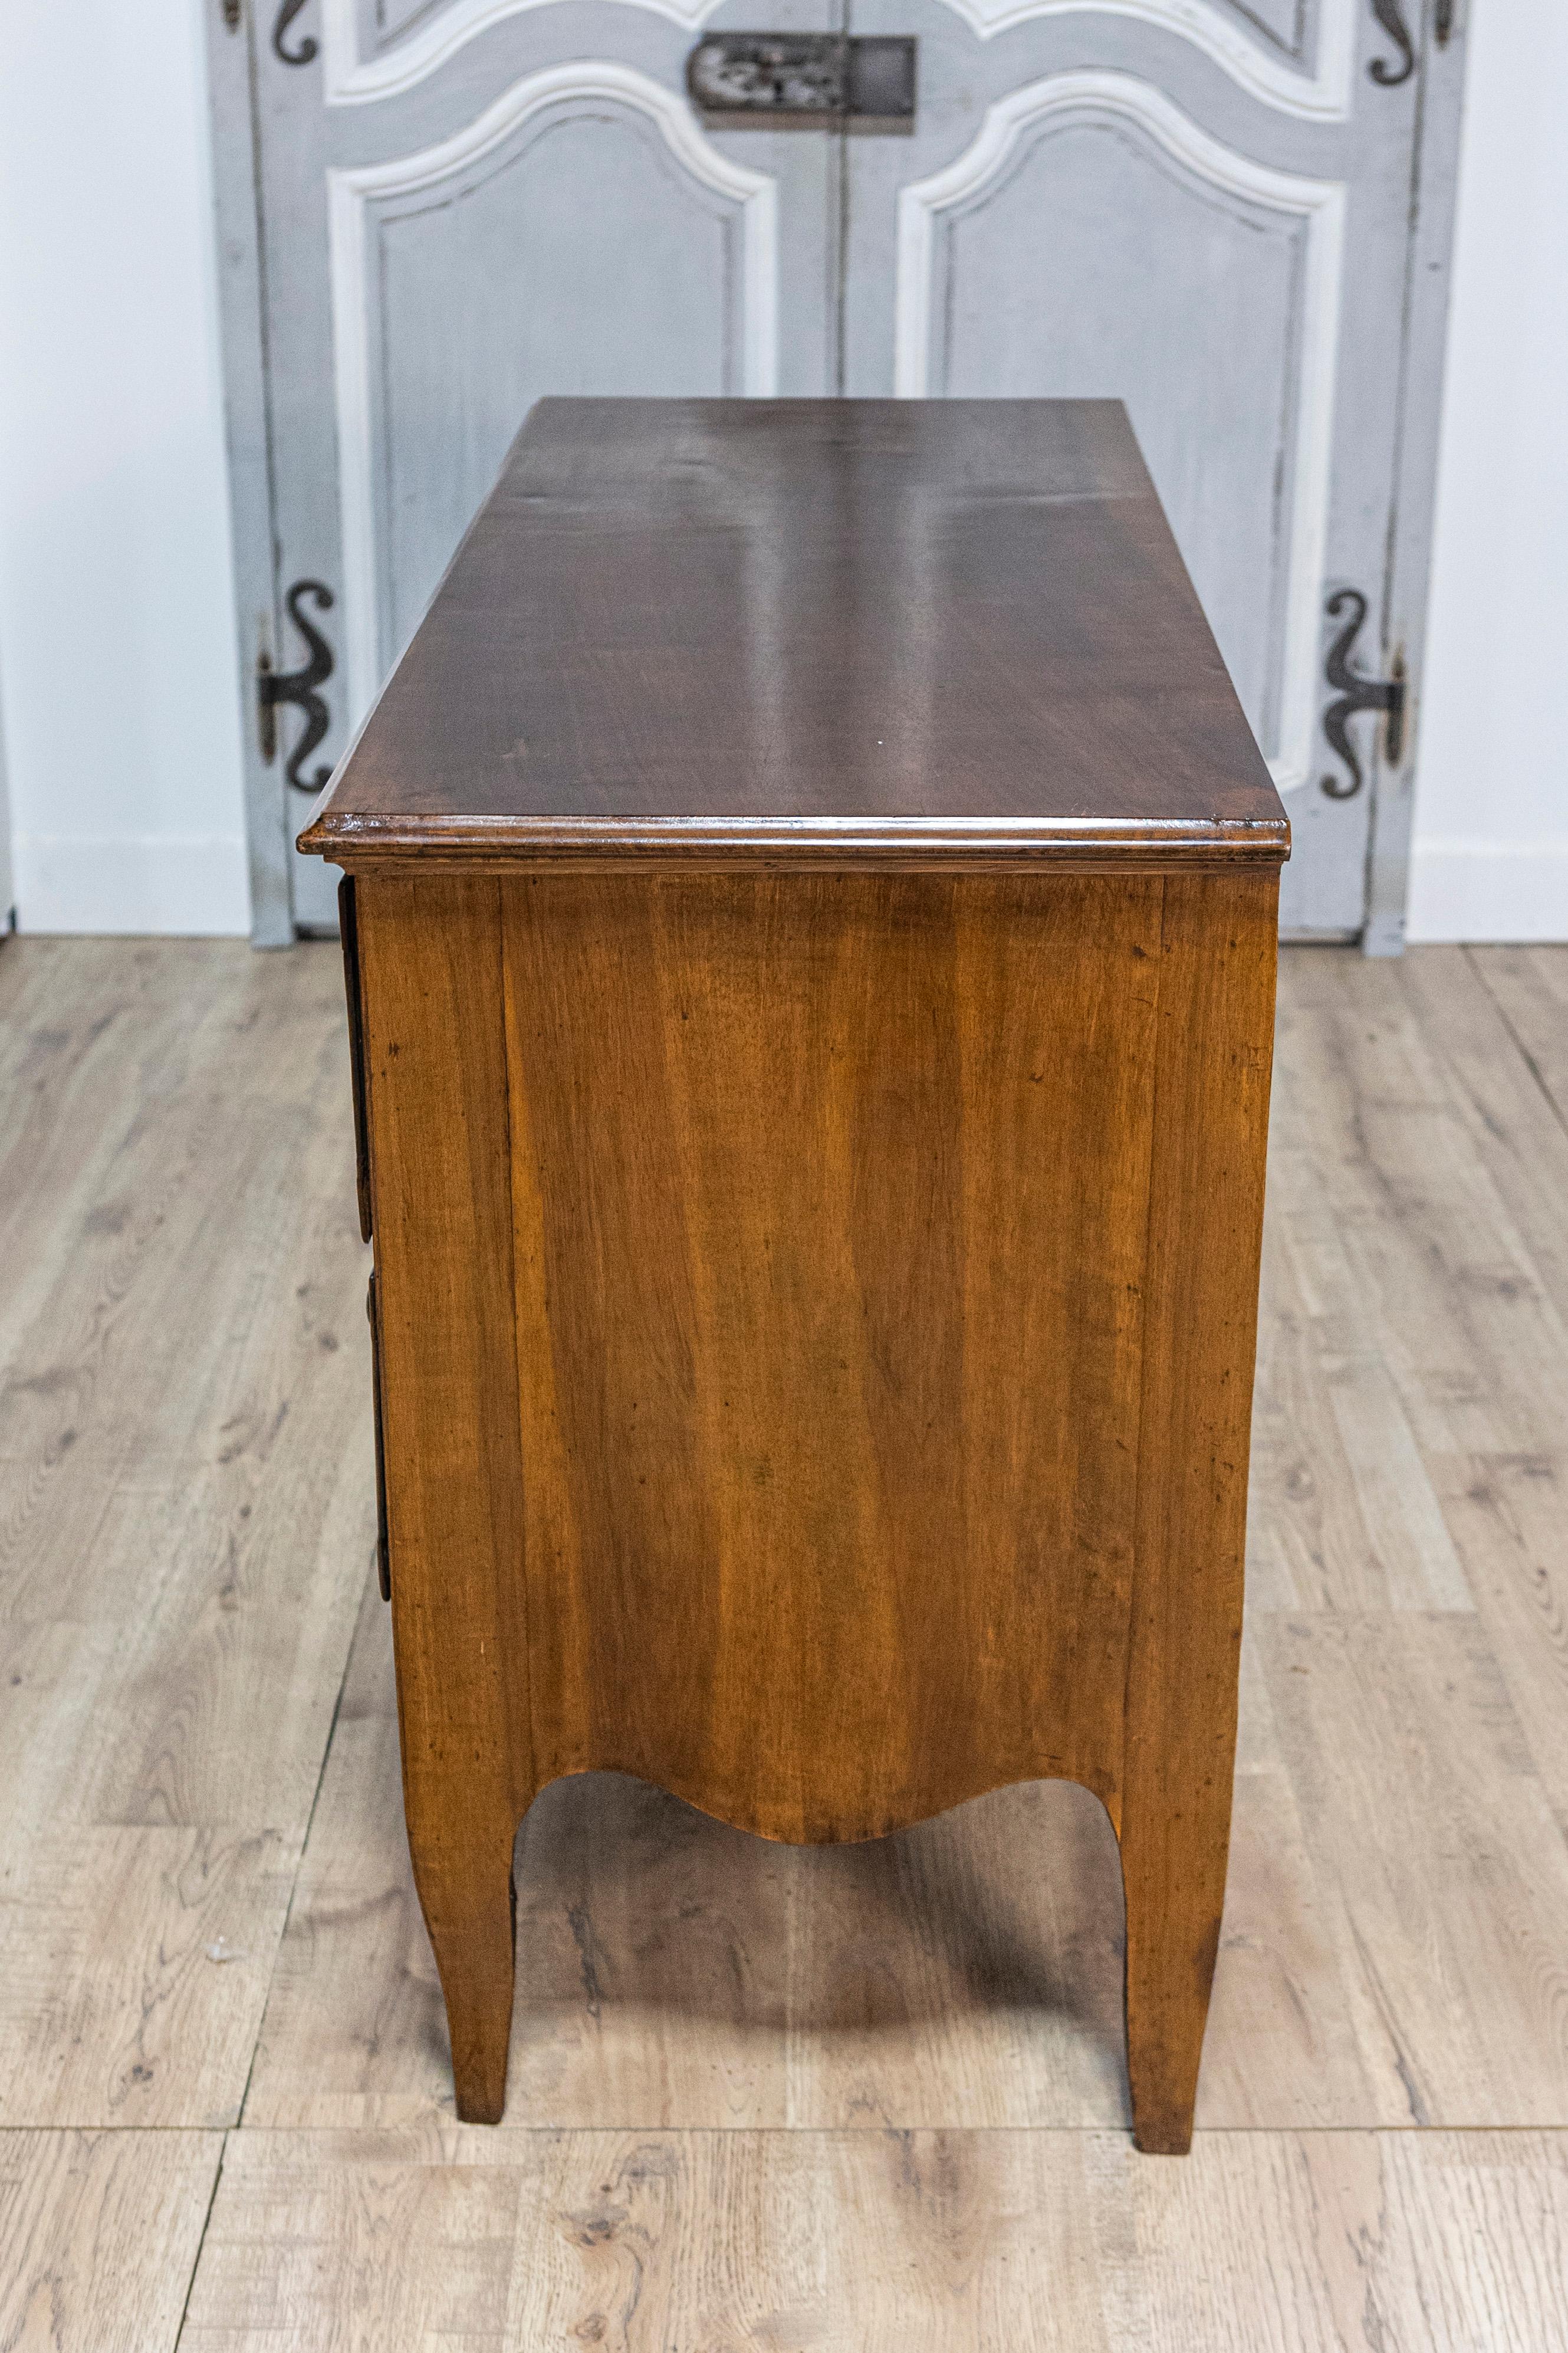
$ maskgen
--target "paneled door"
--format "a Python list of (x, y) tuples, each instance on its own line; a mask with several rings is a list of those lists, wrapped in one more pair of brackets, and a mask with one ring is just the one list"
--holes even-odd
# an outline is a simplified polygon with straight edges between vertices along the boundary
[[(1400, 938), (1462, 39), (1453, 0), (210, 0), (241, 624), (258, 697), (248, 775), (258, 939), (332, 924), (331, 874), (287, 844), (416, 622), (530, 404), (544, 393), (1120, 396), (1125, 399), (1202, 597), (1292, 817), (1296, 844), (1282, 898), (1286, 931), (1394, 946)], [(724, 32), (913, 37), (917, 54), (913, 122), (873, 134), (759, 86), (752, 111), (700, 117), (686, 91), (689, 53)]]
[[(253, 873), (260, 937), (333, 925), (335, 872), (284, 849), (412, 630), (530, 406), (543, 394), (822, 395), (836, 389), (841, 141), (769, 129), (713, 137), (698, 123), (683, 81), (702, 0), (246, 0), (211, 33), (222, 222), (243, 226), (243, 197), (225, 137), (254, 125), (257, 283), (247, 290), (236, 238), (225, 238), (231, 352), (251, 301), (262, 323), (260, 366), (247, 403), (230, 366), (243, 609), (276, 748), (253, 776)], [(785, 30), (826, 30), (823, 0), (769, 2)], [(272, 572), (244, 558), (267, 507)]]
[(1286, 934), (1398, 940), (1426, 551), (1460, 64), (1453, 5), (1424, 0), (855, 0), (855, 30), (919, 37), (919, 105), (911, 138), (852, 141), (848, 147), (845, 390), (921, 396), (1115, 396), (1124, 398), (1184, 556), (1291, 818), (1294, 846), (1280, 900)]

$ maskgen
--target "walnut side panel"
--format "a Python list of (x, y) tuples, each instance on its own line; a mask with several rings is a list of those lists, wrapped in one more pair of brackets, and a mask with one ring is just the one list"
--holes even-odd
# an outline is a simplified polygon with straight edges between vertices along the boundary
[(1159, 989), (1160, 1029), (1149, 1232), (1137, 1549), (1128, 1682), (1121, 1850), (1127, 1904), (1127, 2023), (1136, 2137), (1144, 2150), (1178, 2152), (1187, 2147), (1224, 1897), (1234, 1769), (1249, 1444), (1277, 959), (1277, 877), (1173, 879), (1166, 885)]
[(1011, 1779), (1064, 1774), (1118, 1805), (1136, 1488), (1136, 1447), (1162, 882), (1156, 878), (553, 874), (503, 883), (533, 1732), (539, 1777), (602, 1766), (644, 1774), (739, 1825), (793, 1841), (868, 1837)]

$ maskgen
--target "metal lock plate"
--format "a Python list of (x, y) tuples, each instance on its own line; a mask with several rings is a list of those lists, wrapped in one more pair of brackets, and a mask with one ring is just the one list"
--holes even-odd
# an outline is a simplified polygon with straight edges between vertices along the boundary
[(914, 121), (916, 42), (912, 37), (847, 37), (834, 35), (720, 34), (704, 37), (689, 55), (687, 75), (689, 91), (705, 122), (712, 128), (851, 128), (858, 131), (910, 132)]

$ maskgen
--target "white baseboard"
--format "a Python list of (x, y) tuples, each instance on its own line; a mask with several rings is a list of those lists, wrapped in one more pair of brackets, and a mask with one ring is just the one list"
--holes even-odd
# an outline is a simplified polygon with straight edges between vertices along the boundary
[(112, 838), (51, 837), (19, 833), (14, 843), (18, 931), (29, 934), (246, 935), (250, 928), (246, 846), (242, 837), (226, 835)]
[[(20, 834), (14, 840), (18, 929), (24, 933), (244, 936), (250, 929), (246, 843), (236, 835), (79, 839)], [(1414, 845), (1406, 936), (1410, 942), (1568, 942), (1568, 839), (1514, 846), (1458, 839), (1434, 839)]]
[(1412, 943), (1568, 943), (1568, 839), (1510, 845), (1474, 839), (1434, 838), (1413, 845), (1405, 938)]

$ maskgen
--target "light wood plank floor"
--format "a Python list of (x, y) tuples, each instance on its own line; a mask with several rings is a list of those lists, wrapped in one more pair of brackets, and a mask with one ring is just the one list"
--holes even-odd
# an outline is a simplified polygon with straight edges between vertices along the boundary
[(1568, 951), (1415, 951), (1395, 965), (1312, 950), (1285, 958), (1258, 1406), (1242, 1740), (1229, 1899), (1192, 2158), (1140, 2159), (1129, 2144), (1120, 2020), (1120, 1891), (1112, 1838), (1095, 1802), (1063, 1784), (1005, 1791), (879, 1845), (806, 1852), (754, 1842), (640, 1785), (595, 1776), (546, 1791), (521, 1833), (519, 1999), (507, 2124), (492, 2134), (454, 2125), (441, 2010), (402, 1842), (387, 1618), (374, 1594), (363, 1253), (354, 1223), (340, 977), (331, 947), (262, 958), (237, 944), (18, 941), (0, 953), (0, 2348), (626, 2348), (626, 2353), (895, 2353), (1568, 2350)]

